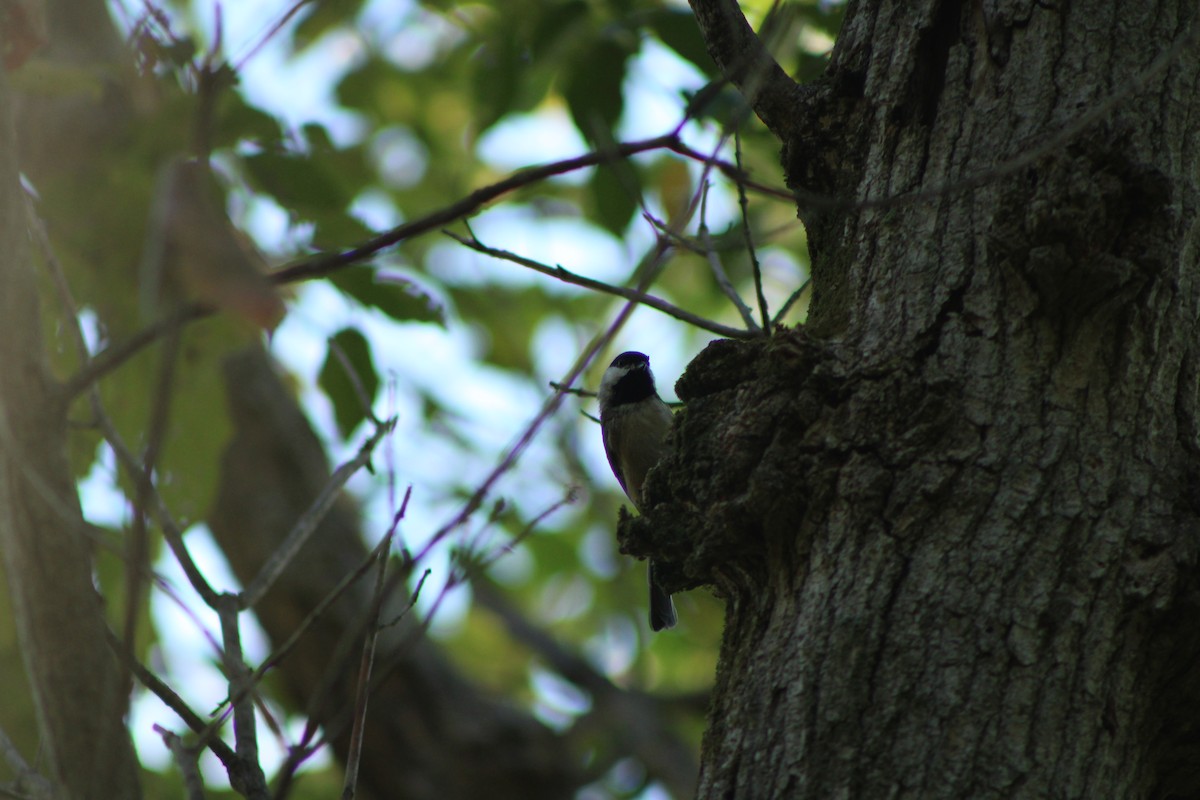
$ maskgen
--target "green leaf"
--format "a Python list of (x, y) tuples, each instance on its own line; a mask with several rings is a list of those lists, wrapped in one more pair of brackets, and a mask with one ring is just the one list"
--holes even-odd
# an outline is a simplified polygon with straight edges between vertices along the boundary
[(619, 161), (597, 167), (589, 184), (589, 189), (594, 207), (595, 216), (602, 226), (617, 237), (621, 237), (639, 206), (641, 180), (634, 165), (628, 161)]
[(497, 37), (480, 48), (475, 57), (475, 67), (472, 85), (475, 108), (475, 118), (479, 133), (487, 129), (515, 107), (523, 77), (528, 71), (525, 49), (514, 39), (506, 37)]
[[(689, 96), (689, 111), (695, 118), (711, 120), (723, 128), (737, 127), (753, 116), (753, 111), (740, 93), (732, 87), (725, 86), (714, 92), (707, 87), (702, 92)], [(697, 105), (697, 97), (701, 98), (702, 105)]]
[(327, 355), (318, 377), (318, 383), (333, 404), (336, 423), (341, 436), (346, 439), (361, 422), (367, 418), (366, 404), (373, 402), (379, 383), (379, 378), (374, 365), (369, 344), (361, 332), (353, 328), (344, 328), (331, 338)]
[(374, 268), (353, 266), (334, 273), (330, 280), (335, 287), (365, 306), (376, 308), (397, 321), (434, 323), (446, 327), (445, 307), (434, 295), (409, 278), (393, 274), (380, 276)]
[(567, 2), (547, 4), (542, 15), (537, 21), (531, 37), (531, 50), (535, 59), (545, 58), (551, 53), (566, 44), (572, 37), (576, 28), (586, 22), (588, 14), (588, 4), (580, 0), (567, 0)]
[(317, 41), (332, 28), (352, 22), (362, 5), (361, 0), (333, 0), (324, 2), (309, 2), (307, 5), (309, 12), (296, 26), (293, 32), (293, 46), (296, 51), (302, 51)]
[[(185, 525), (203, 517), (215, 496), (220, 458), (231, 431), (224, 394), (223, 360), (228, 354), (246, 345), (250, 334), (234, 320), (223, 314), (185, 326), (177, 349), (166, 432), (156, 464), (156, 488), (178, 521)], [(139, 456), (148, 444), (148, 425), (161, 398), (158, 387), (162, 375), (162, 343), (137, 355), (101, 382), (101, 392), (107, 411), (126, 445)], [(123, 470), (118, 471), (119, 486), (131, 497), (135, 493), (131, 477)]]
[(255, 142), (264, 147), (272, 147), (278, 143), (280, 136), (279, 122), (273, 117), (259, 109), (246, 103), (240, 94), (233, 92), (225, 92), (220, 95), (214, 129), (214, 147), (227, 147), (247, 140)]
[(313, 245), (320, 249), (341, 248), (368, 238), (372, 232), (349, 212), (353, 196), (351, 190), (352, 181), (358, 181), (361, 186), (369, 181), (361, 149), (334, 150), (330, 145), (324, 128), (320, 126), (306, 126), (305, 133), (313, 148), (313, 155), (271, 152), (252, 155), (244, 159), (247, 173), (257, 188), (273, 196), (295, 219), (314, 222)]
[(415, 80), (412, 76), (399, 72), (394, 65), (377, 58), (370, 58), (357, 68), (347, 72), (335, 88), (336, 98), (341, 105), (381, 122), (408, 119), (418, 107), (420, 100), (413, 86)]
[(604, 35), (579, 51), (573, 63), (566, 67), (563, 94), (576, 127), (588, 142), (610, 144), (614, 140), (613, 131), (623, 109), (622, 87), (627, 60), (636, 50), (636, 39), (631, 32), (624, 30)]
[(689, 11), (663, 8), (657, 11), (649, 18), (649, 27), (660, 41), (679, 55), (699, 68), (705, 74), (714, 78), (717, 74), (717, 69), (701, 37), (693, 14)]
[(159, 50), (159, 57), (178, 68), (184, 68), (190, 66), (195, 58), (197, 51), (196, 43), (190, 35), (182, 38), (170, 41)]
[(352, 198), (343, 183), (329, 167), (328, 159), (314, 159), (306, 155), (267, 152), (245, 157), (244, 163), (248, 173), (261, 190), (271, 195), (285, 208), (306, 218), (331, 210), (341, 211), (346, 208)]

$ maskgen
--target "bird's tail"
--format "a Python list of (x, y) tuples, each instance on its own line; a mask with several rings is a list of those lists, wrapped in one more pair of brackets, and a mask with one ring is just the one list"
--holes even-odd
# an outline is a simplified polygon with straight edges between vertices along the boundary
[(671, 594), (664, 590), (656, 580), (655, 571), (655, 564), (652, 559), (649, 563), (648, 575), (649, 585), (649, 617), (652, 630), (657, 631), (674, 627), (677, 622), (677, 617)]

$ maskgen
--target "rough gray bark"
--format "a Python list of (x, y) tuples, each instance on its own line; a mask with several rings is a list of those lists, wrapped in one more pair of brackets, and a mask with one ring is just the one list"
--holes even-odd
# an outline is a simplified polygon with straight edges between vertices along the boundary
[[(90, 549), (66, 459), (67, 411), (46, 368), (39, 318), (37, 277), (30, 252), (23, 193), (19, 184), (11, 96), (6, 76), (0, 67), (0, 325), (0, 492), (0, 547), (25, 669), (34, 696), (48, 776), (67, 798), (135, 798), (140, 796), (136, 761), (122, 718), (127, 706), (124, 679), (106, 642), (103, 611), (92, 581)], [(33, 753), (24, 753), (27, 762), (37, 763)]]
[[(971, 3), (927, 0), (852, 4), (827, 75), (796, 108), (783, 149), (787, 179), (795, 189), (852, 201), (933, 190), (927, 201), (876, 208), (801, 201), (812, 247), (815, 294), (809, 326), (761, 344), (717, 342), (698, 358), (676, 388), (685, 402), (671, 464), (650, 473), (648, 515), (624, 527), (625, 546), (661, 559), (668, 589), (711, 583), (729, 600), (727, 626), (703, 757), (701, 798), (843, 797), (1200, 797), (1200, 633), (1196, 571), (1200, 534), (1197, 325), (1199, 310), (1200, 47), (1194, 38), (1138, 92), (1064, 142), (1053, 137), (1122, 89), (1197, 23), (1195, 2)], [(710, 51), (727, 70), (736, 60), (709, 31)], [(993, 168), (1030, 152), (1018, 170)], [(724, 0), (693, 0), (696, 8), (730, 5)]]

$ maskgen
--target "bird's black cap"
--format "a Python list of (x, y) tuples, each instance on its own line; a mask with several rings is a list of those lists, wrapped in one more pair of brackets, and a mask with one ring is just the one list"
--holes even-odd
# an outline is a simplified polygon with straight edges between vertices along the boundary
[(638, 402), (656, 394), (653, 377), (649, 367), (649, 359), (645, 354), (634, 351), (627, 351), (616, 357), (609, 368), (624, 369), (625, 371), (612, 387), (612, 405), (617, 406)]

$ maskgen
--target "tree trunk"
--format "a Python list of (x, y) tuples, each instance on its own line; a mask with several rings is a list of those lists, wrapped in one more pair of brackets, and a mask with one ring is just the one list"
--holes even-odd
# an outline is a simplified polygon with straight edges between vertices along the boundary
[[(6, 76), (0, 67), (0, 323), (4, 324), (0, 341), (0, 525), (0, 548), (25, 670), (34, 699), (48, 775), (65, 798), (135, 798), (140, 796), (136, 759), (122, 719), (127, 707), (125, 681), (107, 644), (101, 603), (92, 583), (90, 549), (66, 458), (66, 407), (47, 371), (40, 328), (36, 274), (29, 250), (28, 224), (18, 173), (11, 96)], [(35, 764), (34, 753), (23, 753), (25, 760)]]
[[(781, 122), (771, 81), (747, 82), (742, 54), (721, 49), (737, 19), (724, 0), (694, 0), (711, 52), (784, 140), (784, 165), (809, 229), (815, 290), (809, 325), (760, 344), (715, 343), (692, 364), (676, 389), (685, 404), (672, 463), (649, 477), (650, 514), (623, 527), (628, 549), (656, 554), (669, 589), (712, 583), (728, 600), (728, 619), (703, 757), (700, 797), (1200, 797), (1197, 592), (1200, 497), (1197, 379), (1200, 64), (1195, 3), (884, 2), (851, 4), (827, 76), (798, 94), (793, 116)], [(873, 206), (863, 201), (921, 192), (917, 201)]]

